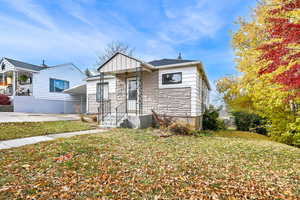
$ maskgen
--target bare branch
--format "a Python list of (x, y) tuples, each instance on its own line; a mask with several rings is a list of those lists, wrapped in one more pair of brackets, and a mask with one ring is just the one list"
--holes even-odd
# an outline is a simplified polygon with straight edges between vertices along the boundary
[(134, 48), (131, 48), (128, 44), (118, 41), (114, 41), (110, 43), (109, 43), (105, 49), (104, 50), (102, 54), (98, 56), (97, 66), (101, 65), (114, 55), (114, 54), (118, 52), (123, 53), (127, 55), (132, 56), (134, 52)]

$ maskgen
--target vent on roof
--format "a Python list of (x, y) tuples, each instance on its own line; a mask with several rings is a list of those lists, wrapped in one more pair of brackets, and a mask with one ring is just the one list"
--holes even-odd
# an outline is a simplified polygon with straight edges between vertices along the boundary
[(179, 55), (177, 59), (180, 60), (182, 60), (182, 56), (180, 51), (179, 54)]
[(42, 67), (47, 67), (46, 63), (45, 65), (45, 60), (43, 58), (42, 63)]

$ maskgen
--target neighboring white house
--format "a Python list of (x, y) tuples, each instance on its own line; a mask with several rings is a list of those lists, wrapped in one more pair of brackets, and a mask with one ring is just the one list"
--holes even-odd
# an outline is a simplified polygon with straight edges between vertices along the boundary
[(87, 110), (85, 109), (86, 101), (85, 94), (75, 93), (68, 94), (63, 91), (73, 87), (84, 84), (86, 76), (74, 64), (70, 63), (54, 66), (47, 66), (43, 64), (42, 66), (34, 65), (7, 58), (3, 58), (0, 62), (0, 93), (5, 94), (11, 97), (13, 106), (15, 112), (44, 113), (83, 113)]
[(148, 63), (120, 53), (117, 53), (111, 58), (97, 69), (102, 75), (95, 76), (87, 78), (87, 113), (94, 114), (99, 113), (99, 118), (103, 126), (120, 126), (125, 120), (134, 127), (148, 127), (152, 122), (152, 109), (159, 114), (171, 116), (188, 121), (198, 128), (201, 128), (203, 112), (209, 103), (209, 94), (210, 86), (201, 62), (193, 60), (184, 60), (180, 57), (177, 59), (165, 59), (152, 61)]

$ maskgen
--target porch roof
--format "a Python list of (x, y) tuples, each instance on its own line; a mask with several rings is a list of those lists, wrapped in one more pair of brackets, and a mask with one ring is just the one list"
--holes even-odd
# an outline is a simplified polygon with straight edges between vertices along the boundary
[(80, 84), (82, 85), (77, 85), (68, 89), (64, 90), (64, 93), (66, 93), (74, 95), (85, 95), (87, 91), (86, 84)]

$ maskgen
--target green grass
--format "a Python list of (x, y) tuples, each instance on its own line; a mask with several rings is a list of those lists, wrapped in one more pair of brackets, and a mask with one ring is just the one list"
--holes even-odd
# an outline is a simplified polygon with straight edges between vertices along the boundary
[(92, 129), (92, 126), (89, 124), (76, 121), (54, 121), (52, 122), (27, 122), (5, 123), (0, 123), (0, 141), (3, 140), (28, 137), (35, 136), (39, 136), (43, 135), (59, 133), (66, 132), (79, 131)]
[(0, 199), (138, 199), (297, 199), (300, 195), (300, 149), (270, 141), (266, 137), (254, 135), (246, 132), (217, 132), (210, 136), (195, 137), (189, 136), (174, 136), (166, 138), (154, 136), (152, 130), (134, 130), (119, 129), (94, 135), (87, 135), (53, 141), (7, 150), (0, 150)]

